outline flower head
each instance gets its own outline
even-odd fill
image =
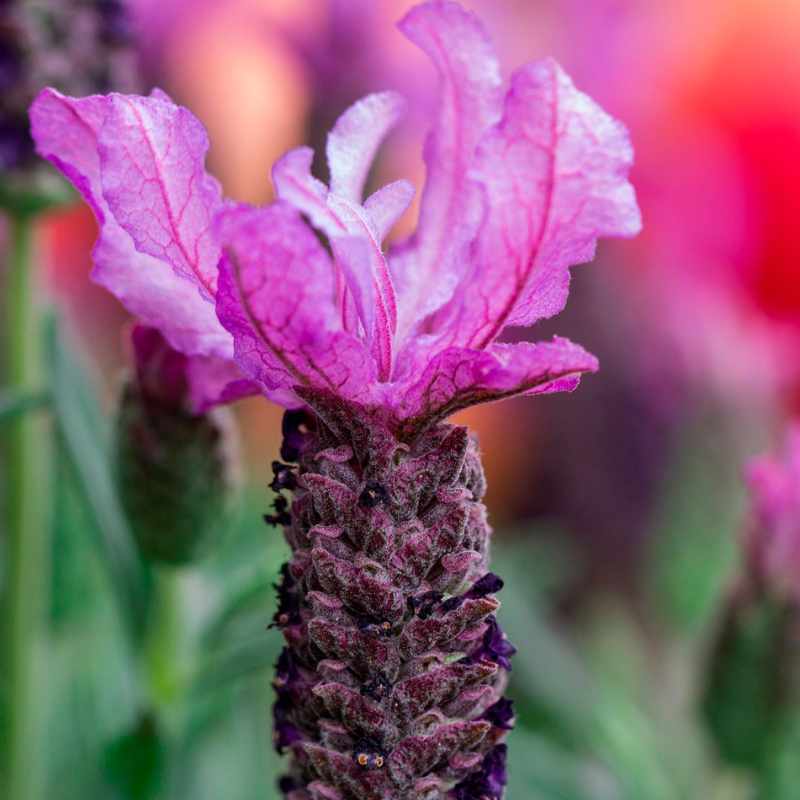
[[[626,176],[633,156],[626,130],[573,86],[558,65],[547,59],[517,70],[504,97],[493,45],[478,19],[454,3],[436,0],[411,9],[399,29],[431,57],[441,73],[439,114],[425,145],[427,176],[417,232],[385,253],[383,244],[390,229],[411,203],[415,191],[407,181],[397,181],[363,198],[368,170],[384,137],[403,115],[404,99],[392,92],[369,95],[346,111],[328,136],[329,187],[310,175],[313,152],[301,147],[286,154],[273,168],[277,202],[261,209],[223,201],[218,184],[203,170],[208,141],[200,123],[158,90],[149,97],[113,95],[74,99],[46,89],[31,107],[32,129],[39,150],[70,177],[95,210],[102,230],[94,252],[94,278],[197,363],[191,382],[192,397],[198,409],[260,391],[289,408],[300,408],[299,387],[329,390],[372,411],[405,438],[467,406],[515,395],[573,389],[581,372],[596,370],[596,359],[564,338],[542,343],[499,344],[496,340],[508,325],[530,325],[561,310],[566,300],[570,265],[591,260],[598,236],[631,236],[640,229],[639,211]]]
[[[800,601],[800,427],[796,426],[789,431],[783,456],[778,458],[765,456],[751,462],[746,471],[753,497],[750,527],[745,543],[750,566],[760,584],[779,597],[796,602]]]

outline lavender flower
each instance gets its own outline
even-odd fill
[[[77,100],[46,90],[30,111],[39,152],[57,164],[90,201],[101,223],[93,276],[189,357],[189,392],[198,410],[258,391],[285,406],[283,460],[274,465],[277,500],[268,521],[282,525],[293,553],[278,588],[280,607],[274,621],[287,639],[276,682],[275,744],[293,755],[281,788],[291,799],[500,797],[505,783],[505,747],[499,744],[514,716],[501,698],[513,649],[494,618],[501,579],[487,572],[489,531],[482,499],[486,487],[476,446],[465,429],[443,422],[453,412],[481,402],[574,388],[581,372],[596,370],[595,358],[567,340],[509,345],[495,341],[507,325],[528,325],[559,312],[566,299],[570,264],[591,260],[597,236],[631,236],[640,228],[638,209],[626,177],[632,154],[625,129],[579,92],[551,59],[522,67],[504,97],[492,43],[478,20],[455,4],[438,0],[411,9],[399,29],[432,58],[441,75],[439,114],[425,146],[427,177],[417,232],[385,254],[381,243],[413,199],[413,186],[401,180],[363,198],[368,168],[383,138],[402,116],[405,102],[395,93],[372,94],[345,111],[327,138],[330,187],[310,175],[313,153],[306,147],[288,152],[272,171],[278,202],[261,209],[223,201],[219,187],[203,170],[207,139],[198,121],[159,91],[147,98],[113,95]]]

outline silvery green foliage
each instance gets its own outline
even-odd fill
[[[504,781],[505,746],[498,746],[513,718],[509,702],[501,698],[512,652],[493,615],[500,604],[494,596],[503,581],[486,571],[490,530],[482,500],[486,486],[476,445],[463,426],[439,423],[410,441],[400,441],[380,422],[357,405],[324,390],[299,390],[313,411],[287,411],[281,457],[297,466],[275,462],[275,512],[266,521],[281,524],[293,552],[278,589],[279,605],[274,621],[287,642],[278,664],[274,738],[278,751],[290,750],[290,773],[280,784],[291,800],[377,800],[381,798],[500,797]],[[285,492],[293,496],[290,510]]]

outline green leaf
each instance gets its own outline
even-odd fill
[[[113,585],[117,591],[123,616],[130,624],[132,633],[137,636],[142,632],[146,617],[148,591],[146,570],[136,548],[114,486],[107,447],[99,422],[103,418],[96,401],[90,391],[91,382],[83,372],[65,343],[66,335],[53,317],[48,326],[46,342],[53,390],[54,408],[60,436],[97,525],[102,550],[105,554]]]

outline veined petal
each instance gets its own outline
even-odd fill
[[[394,92],[383,92],[366,96],[351,106],[339,118],[328,136],[326,151],[330,174],[330,192],[353,203],[362,204],[364,187],[368,173],[380,145],[387,134],[402,117],[406,109],[406,102],[402,96]]]
[[[514,395],[544,393],[575,388],[580,373],[598,370],[598,359],[567,339],[556,337],[551,342],[507,344],[494,344],[485,350],[452,347],[438,353],[430,361],[416,382],[410,380],[395,393],[401,400],[394,404],[399,427],[409,432],[473,405],[500,400]]]
[[[202,125],[187,109],[176,106],[161,91],[157,97],[109,95],[109,108],[98,141],[103,195],[117,222],[132,238],[138,250],[166,262],[180,275],[196,283],[208,300],[216,294],[217,268],[221,253],[211,231],[211,219],[222,203],[221,190],[217,182],[205,172],[204,164],[209,145],[207,135]]]
[[[479,147],[472,176],[483,185],[486,195],[487,216],[478,236],[472,276],[463,283],[451,306],[440,314],[436,322],[445,343],[481,348],[492,342],[506,325],[529,325],[562,309],[567,297],[570,265],[592,260],[598,236],[632,236],[640,229],[641,221],[632,186],[626,181],[633,154],[626,128],[579,91],[554,60],[546,59],[519,70],[513,77],[502,121],[487,133]]]
[[[386,261],[381,249],[378,231],[368,212],[361,206],[349,203],[343,199],[331,194],[329,198],[329,205],[345,226],[349,237],[357,237],[365,243],[368,260],[368,274],[373,286],[364,290],[364,294],[372,297],[373,309],[369,315],[371,326],[364,320],[366,331],[374,353],[381,380],[387,380],[391,372],[392,362],[392,343],[397,324],[397,311],[394,290]],[[361,270],[356,274],[363,275],[365,271]]]
[[[119,226],[103,196],[101,182],[101,161],[98,151],[99,141],[105,121],[111,113],[112,97],[94,96],[78,99],[66,97],[51,89],[45,89],[31,106],[32,133],[39,153],[54,163],[74,184],[94,210],[99,224],[99,237],[92,254],[95,264],[92,279],[116,295],[128,310],[161,331],[174,349],[191,355],[200,354],[224,358],[232,356],[232,340],[216,318],[213,305],[202,298],[195,284],[178,275],[168,263],[142,252],[138,252],[131,236]]]
[[[376,380],[373,362],[368,350],[358,339],[343,330],[334,305],[335,286],[330,258],[313,233],[293,209],[280,203],[261,209],[231,205],[218,218],[218,231],[227,256],[221,262],[217,309],[220,320],[233,337],[236,363],[247,377],[262,384],[269,390],[289,390],[296,385],[322,387],[353,398],[364,396]]]
[[[393,255],[390,266],[394,275],[400,310],[398,335],[401,340],[418,322],[450,298],[467,264],[465,253],[481,219],[482,209],[479,191],[467,177],[476,147],[485,130],[500,118],[502,100],[500,72],[492,41],[478,18],[455,3],[438,0],[414,7],[399,24],[400,30],[432,59],[440,74],[439,116],[425,142],[426,181],[421,203],[419,227],[415,235]]]

